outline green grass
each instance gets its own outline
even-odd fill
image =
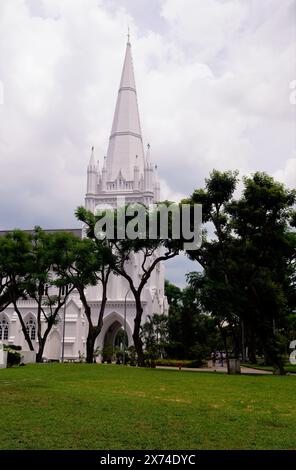
[[[215,373],[152,369],[143,369],[111,365],[61,364],[43,364],[0,370],[0,415],[2,432],[0,442],[0,449],[202,449],[295,449],[296,421],[295,400],[296,376],[230,376]]]

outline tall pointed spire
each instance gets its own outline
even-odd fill
[[[94,146],[92,146],[91,150],[91,154],[88,167],[89,169],[91,168],[95,169],[96,165],[95,163],[94,152]]]
[[[125,179],[132,180],[134,168],[137,159],[137,164],[140,174],[143,173],[144,165],[144,155],[139,114],[135,81],[132,58],[130,40],[128,35],[128,40],[118,95],[108,149],[107,154],[107,179],[112,181],[116,179],[120,171]]]
[[[94,154],[94,147],[92,147],[91,152],[90,160],[87,169],[87,194],[95,194],[97,187],[96,189],[97,183],[97,174],[95,161]]]

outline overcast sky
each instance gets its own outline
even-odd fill
[[[0,80],[3,85],[3,102],[0,106],[0,229],[29,228],[37,224],[45,228],[66,228],[77,226],[73,213],[76,206],[83,204],[86,185],[86,172],[91,146],[95,146],[96,158],[102,161],[106,153],[125,49],[127,25],[130,29],[144,143],[151,143],[152,159],[158,164],[162,185],[162,197],[177,200],[203,185],[204,179],[212,169],[239,169],[241,174],[248,174],[258,170],[266,171],[292,188],[296,184],[296,107],[289,102],[290,84],[296,77],[296,0],[0,0]],[[167,278],[182,284],[185,272],[196,267],[180,259],[169,263]]]

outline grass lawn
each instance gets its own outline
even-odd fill
[[[213,373],[155,369],[143,369],[111,365],[61,364],[43,364],[0,370],[0,412],[2,432],[0,442],[0,449],[208,449],[296,449],[296,415],[295,404],[296,376],[231,376]]]

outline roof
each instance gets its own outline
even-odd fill
[[[55,233],[60,232],[71,233],[79,238],[82,238],[82,229],[79,229],[75,228],[73,229],[44,229],[44,232],[49,233]],[[4,236],[8,234],[13,232],[13,230],[0,230],[0,236]],[[27,230],[22,230],[23,232],[31,234],[31,233],[35,233],[33,229],[25,229]]]

